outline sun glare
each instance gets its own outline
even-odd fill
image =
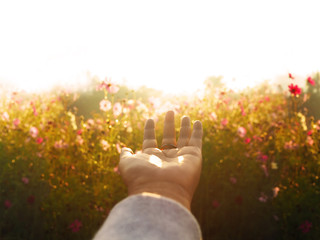
[[[154,155],[151,155],[149,159],[149,162],[154,165],[160,168],[162,168],[162,164],[163,166],[162,160],[158,157]]]
[[[40,91],[49,89],[57,85],[71,86],[86,83],[90,77],[97,76],[101,79],[107,77],[119,84],[126,84],[131,87],[136,88],[143,85],[161,90],[167,93],[191,93],[204,88],[203,81],[209,76],[223,76],[227,87],[237,90],[252,86],[267,79],[271,80],[278,75],[293,72],[297,75],[305,76],[319,70],[319,62],[316,57],[320,55],[317,12],[317,2],[299,3],[287,0],[279,2],[275,0],[263,1],[206,1],[193,4],[181,0],[172,2],[163,1],[157,4],[150,1],[120,1],[94,2],[87,4],[77,1],[55,1],[54,5],[37,0],[31,0],[18,3],[3,0],[0,4],[0,30],[3,36],[0,41],[0,82],[26,91]]]

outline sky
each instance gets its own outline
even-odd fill
[[[254,85],[266,79],[273,80],[279,75],[285,75],[290,72],[303,78],[320,70],[320,60],[319,1],[271,0],[233,0],[213,1],[163,0],[159,1],[145,0],[84,1],[78,0],[34,1],[0,0],[0,84],[9,83],[27,91],[41,90],[57,84],[83,84],[88,80],[88,76],[98,76],[102,81],[106,77],[114,82],[135,87],[144,85],[162,90],[169,93],[192,92],[203,87],[203,81],[210,76],[223,76],[228,86],[238,89]]]

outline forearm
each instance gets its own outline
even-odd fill
[[[128,188],[129,196],[137,195],[138,194],[149,193],[154,194],[168,198],[176,201],[182,205],[187,209],[190,211],[190,207],[192,198],[188,192],[182,187],[180,185],[169,182],[164,181],[160,182],[155,182],[157,183],[152,182],[141,185],[138,185],[138,187],[132,187],[132,186]]]
[[[132,239],[137,239],[142,240],[146,239],[151,240],[165,239],[170,240],[201,240],[201,231],[199,225],[193,215],[184,207],[175,201],[165,197],[147,194],[139,194],[126,198],[114,207],[107,219],[96,235],[94,240],[113,239],[117,240]]]

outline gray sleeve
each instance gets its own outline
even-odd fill
[[[95,236],[94,240],[148,240],[165,240],[198,240],[202,239],[201,235],[201,231],[198,223],[194,217],[184,206],[173,200],[162,197],[156,197],[148,195],[134,195],[123,200],[114,207],[106,220]]]

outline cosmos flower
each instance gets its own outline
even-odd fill
[[[12,205],[11,201],[7,200],[5,200],[4,205],[6,209],[9,209]]]
[[[276,187],[272,189],[273,191],[273,196],[274,198],[277,197],[278,193],[280,190],[280,188],[278,187]]]
[[[215,200],[213,200],[212,204],[213,208],[218,208],[220,205],[219,201]]]
[[[312,226],[312,223],[307,220],[306,221],[302,223],[299,227],[300,230],[304,233],[308,233],[310,230]]]
[[[37,128],[35,127],[31,127],[29,131],[29,132],[31,136],[31,137],[36,138],[37,137],[39,132]]]
[[[309,83],[310,84],[313,86],[315,85],[315,81],[309,76],[307,79],[307,80]]]
[[[2,115],[2,120],[7,121],[9,120],[9,116],[7,112],[4,112]]]
[[[22,177],[22,181],[24,184],[28,184],[29,183],[29,179],[26,177]]]
[[[104,111],[105,112],[111,109],[111,102],[107,100],[103,99],[102,102],[101,100],[99,106],[100,104],[100,110]]]
[[[113,113],[115,117],[119,116],[120,115],[122,111],[122,107],[120,103],[118,102],[114,104],[113,109]]]
[[[289,72],[288,77],[293,80],[294,78],[292,74],[290,73]]]
[[[38,143],[36,144],[41,144],[43,142],[43,138],[39,137],[40,138],[37,138],[36,142]]]
[[[17,118],[15,119],[14,119],[13,123],[16,128],[20,123],[20,120]]]
[[[72,232],[78,232],[83,225],[82,222],[77,219],[74,221],[74,222],[69,225],[69,229],[70,228]]]
[[[243,127],[239,127],[237,131],[238,135],[242,138],[244,138],[247,132],[245,128]]]
[[[258,199],[259,201],[264,203],[267,202],[268,197],[267,196],[267,195],[262,192],[261,191],[260,197]]]
[[[102,146],[102,149],[105,151],[107,151],[110,146],[110,143],[109,145],[108,141],[102,139],[100,142]]]
[[[301,88],[298,87],[298,85],[289,84],[291,85],[288,86],[289,88],[290,93],[294,95],[294,96],[302,94],[301,93]]]
[[[224,119],[221,121],[221,124],[224,128],[228,123],[228,119]]]
[[[35,197],[32,195],[31,195],[27,198],[27,202],[30,204],[33,204],[35,200]]]

